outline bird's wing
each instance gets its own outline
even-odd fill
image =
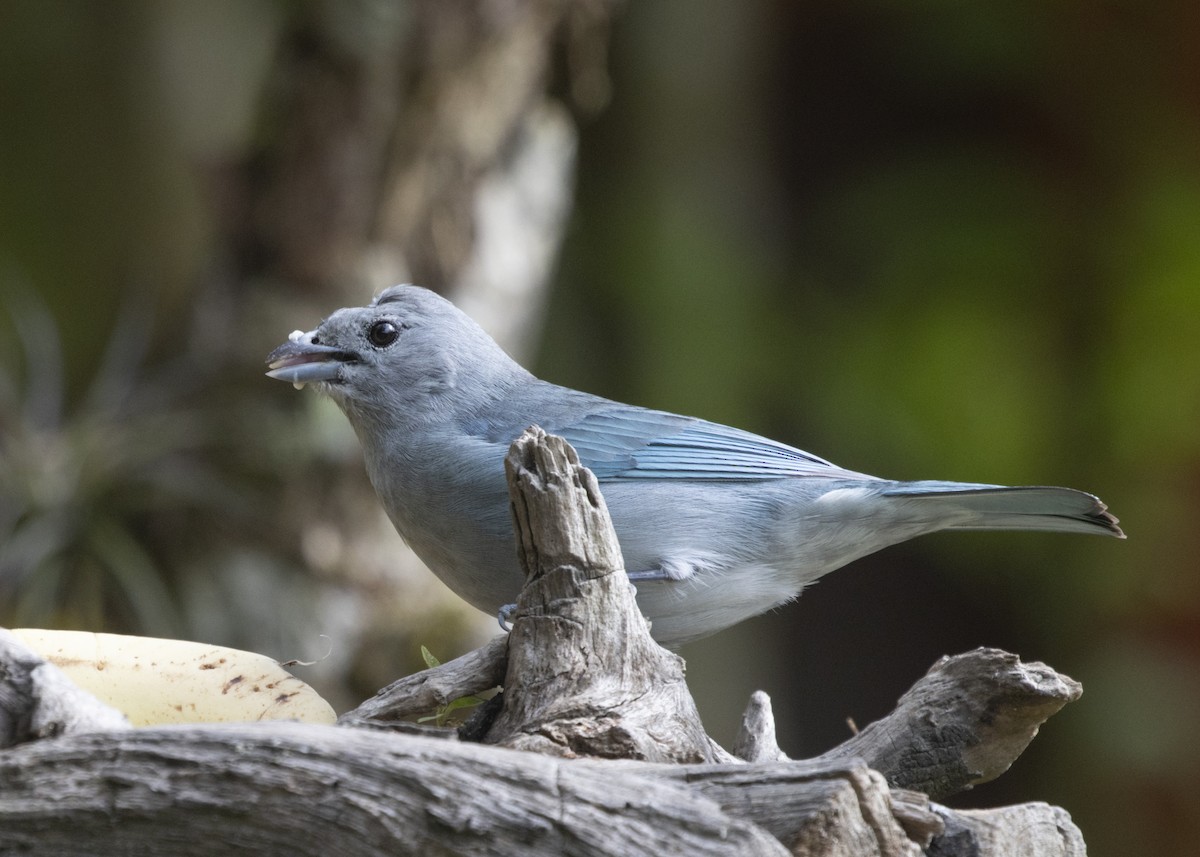
[[[575,448],[582,462],[601,480],[653,479],[718,480],[758,480],[800,476],[830,478],[872,478],[840,468],[825,460],[795,448],[743,431],[713,423],[663,412],[631,408],[612,408],[591,413],[567,425],[545,425],[546,431],[564,436]]]

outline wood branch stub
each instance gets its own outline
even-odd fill
[[[944,820],[945,828],[942,834],[934,838],[926,850],[927,857],[974,857],[979,854],[993,857],[1086,857],[1086,847],[1081,833],[1065,809],[1038,802],[984,810],[951,810],[936,805],[934,809]]]
[[[901,699],[893,712],[821,757],[827,759],[859,757],[884,774],[892,785],[924,792],[937,801],[994,778],[1007,770],[1033,738],[1044,721],[1082,693],[1079,683],[1038,662],[1023,664],[1017,656],[997,649],[981,648],[968,653],[940,659]]]
[[[792,853],[828,857],[871,855],[918,857],[921,845],[910,836],[893,808],[888,786],[881,775],[868,769],[861,760],[822,760],[735,765],[636,766],[638,774],[686,782],[692,789],[712,799],[729,812],[753,822],[779,839]],[[909,824],[931,832],[943,829],[940,818],[910,800],[902,812]]]
[[[358,729],[276,722],[257,724],[169,727],[88,734],[27,743],[0,754],[0,852],[79,857],[101,854],[147,855],[280,854],[317,857],[330,855],[520,854],[525,855],[733,854],[785,856],[787,850],[757,826],[723,811],[714,801],[677,783],[635,776],[620,778],[542,755]]]
[[[507,663],[508,636],[499,635],[480,648],[448,662],[395,681],[352,710],[339,716],[338,723],[345,726],[387,726],[401,720],[429,714],[456,699],[481,693],[499,686],[503,681]]]
[[[922,793],[893,787],[889,791],[893,815],[909,837],[923,848],[927,847],[935,836],[941,835],[946,827],[943,818],[936,812],[927,796]]]
[[[707,737],[685,682],[682,659],[655,644],[634,599],[608,512],[594,475],[581,465],[575,452],[565,440],[532,427],[513,443],[506,461],[519,554],[528,578],[519,598],[509,641],[509,659],[502,710],[486,738],[490,743],[560,755],[680,762],[727,761],[732,758]]]
[[[123,714],[82,690],[59,670],[26,647],[16,636],[6,629],[0,628],[0,749],[36,739],[92,731],[129,728],[129,723]]]
[[[747,762],[787,761],[788,757],[777,745],[774,716],[769,695],[762,691],[755,691],[751,696],[746,709],[743,713],[733,747],[733,755]]]

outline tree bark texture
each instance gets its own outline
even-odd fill
[[[165,854],[425,855],[429,853],[562,855],[695,854],[787,854],[777,841],[753,824],[724,812],[714,801],[677,784],[651,778],[619,777],[534,753],[355,729],[281,723],[113,731],[28,743],[0,755],[0,852],[52,855]]]
[[[1038,662],[1023,664],[1017,656],[997,649],[981,648],[968,653],[939,660],[920,681],[902,696],[895,711],[822,756],[826,758],[861,758],[878,770],[885,771],[891,784],[924,792],[936,800],[950,796],[1003,774],[1030,743],[1044,721],[1083,693],[1079,683]]]
[[[574,450],[563,440],[534,427],[515,441],[506,460],[520,558],[527,574],[509,640],[509,659],[502,710],[488,731],[487,742],[563,755],[682,762],[712,761],[728,757],[705,733],[684,679],[682,659],[658,646],[650,636],[648,623],[638,611],[606,506],[593,474],[581,465]]]

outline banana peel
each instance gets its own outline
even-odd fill
[[[184,723],[242,722],[280,719],[329,724],[337,718],[331,706],[310,687],[264,655],[213,645],[169,639],[86,632],[15,628],[12,633],[39,656],[58,667],[77,685],[125,714],[134,727]]]

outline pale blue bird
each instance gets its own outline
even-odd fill
[[[511,442],[533,423],[566,438],[598,479],[619,539],[626,568],[656,640],[674,646],[703,637],[796,598],[807,584],[864,555],[919,535],[945,529],[1062,531],[1125,537],[1099,498],[1070,488],[1017,487],[934,481],[898,482],[846,470],[807,452],[737,429],[689,417],[627,405],[539,380],[511,359],[476,323],[445,299],[425,289],[405,284],[384,290],[369,306],[337,310],[312,331],[295,333],[268,357],[269,376],[297,385],[315,384],[341,407],[361,440],[368,474],[398,532],[436,575],[467,602],[493,615],[514,601],[524,581],[515,547],[503,461]]]

